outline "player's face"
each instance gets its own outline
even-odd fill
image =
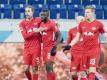
[[[26,18],[28,18],[28,19],[33,17],[34,12],[33,12],[31,8],[26,8],[25,11]]]
[[[91,20],[89,19],[93,18],[94,12],[90,9],[85,9],[85,19],[87,20]]]
[[[48,18],[48,14],[45,12],[41,12],[40,16],[42,21],[46,20]]]

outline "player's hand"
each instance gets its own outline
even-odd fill
[[[40,32],[46,30],[45,28],[41,27],[39,28],[34,30],[34,32]]]
[[[71,45],[68,45],[64,46],[64,47],[63,51],[70,50],[71,49]]]
[[[50,54],[51,52],[51,56],[55,56],[56,54],[56,48],[58,47],[54,46],[51,51]]]
[[[40,27],[39,30],[40,32],[46,30],[46,28]]]

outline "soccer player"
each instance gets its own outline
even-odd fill
[[[56,48],[58,44],[59,43],[61,38],[60,35],[61,35],[59,30],[57,26],[56,27],[56,23],[52,20],[48,18],[49,14],[49,11],[47,10],[42,10],[40,14],[41,19],[42,21],[40,26],[43,28],[45,28],[45,30],[41,32],[42,36],[43,48],[43,57],[44,63],[46,66],[47,75],[47,79],[45,80],[55,80],[55,72],[54,74],[53,69],[54,55],[56,54]],[[53,56],[51,56],[52,54]]]
[[[107,41],[107,34],[106,36],[105,31],[102,23],[99,21],[95,19],[95,8],[92,6],[86,6],[85,11],[85,21],[81,22],[78,27],[78,31],[75,38],[71,41],[70,45],[72,46],[76,44],[78,41],[81,35],[83,39],[83,45],[82,43],[81,48],[83,48],[83,51],[79,53],[81,53],[84,55],[82,56],[83,58],[84,59],[80,62],[84,61],[85,62],[86,60],[87,64],[88,69],[89,67],[88,80],[95,80],[95,74],[97,65],[98,66],[100,54],[101,52],[100,46],[99,35],[100,33],[104,35],[104,36]],[[76,66],[72,67],[73,70],[74,68]],[[85,66],[84,64],[83,66]]]
[[[25,18],[23,21],[22,20],[19,26],[21,30],[22,35],[24,39],[24,55],[23,53],[24,62],[25,66],[24,64],[25,74],[27,76],[28,80],[32,80],[38,80],[38,76],[37,71],[38,73],[38,67],[40,63],[41,47],[40,37],[40,33],[39,32],[45,29],[41,28],[39,28],[39,27],[41,20],[40,18],[34,18],[33,16],[34,12],[34,8],[33,7],[29,5],[29,7],[28,5],[25,9],[26,20]],[[33,79],[32,78],[32,76],[30,72],[30,66],[32,66],[33,70]]]
[[[82,51],[81,45],[83,44],[83,40],[81,36],[78,43],[73,46],[73,45],[71,50],[72,57],[71,57],[71,72],[72,72],[73,78],[77,79],[79,77],[77,76],[77,72],[80,72],[84,70],[82,69],[83,67],[81,66],[82,65],[81,62],[79,62],[81,58],[82,59],[81,55],[82,56],[82,54],[79,52]],[[77,23],[77,26],[73,28],[72,28],[68,31],[68,38],[67,38],[67,42],[65,43],[70,44],[74,37],[76,36],[78,30],[77,30],[77,28],[80,22],[84,21],[84,17],[83,16],[78,16],[76,17],[76,23]],[[81,76],[81,79],[83,76]],[[76,66],[76,67],[73,66]],[[65,49],[66,50],[66,49]],[[77,67],[77,68],[76,68]],[[75,68],[75,69],[74,69]]]

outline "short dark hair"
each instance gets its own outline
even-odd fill
[[[46,12],[48,15],[49,17],[49,10],[47,9],[42,9],[41,13],[42,12]]]
[[[34,7],[30,5],[27,5],[26,8],[31,8],[31,9],[34,13]]]
[[[85,11],[87,9],[91,9],[93,13],[94,11],[95,13],[96,8],[94,6],[90,5],[89,5],[85,7]]]

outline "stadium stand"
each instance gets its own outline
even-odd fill
[[[79,15],[83,15],[84,11],[83,12],[84,6],[80,5],[68,5],[68,19],[74,19],[75,17],[75,16]]]
[[[39,16],[39,12],[40,13],[42,9],[49,9],[48,6],[49,5],[44,5],[40,4],[36,5],[38,4],[34,5],[36,4],[31,5],[34,7],[35,11],[34,16],[37,16],[35,17]]]
[[[17,4],[13,5],[13,18],[16,19],[24,18],[24,9],[26,5],[22,4]]]
[[[100,0],[100,5],[107,5],[107,0]]]
[[[99,0],[82,0],[82,4],[85,5],[93,5],[94,4],[95,5],[99,5]]]
[[[103,19],[103,13],[104,15],[103,8],[101,5],[94,5],[96,8],[96,18],[99,19]]]
[[[105,5],[104,8],[104,19],[107,19],[107,5]]]
[[[45,2],[49,5],[61,4],[63,4],[63,0],[48,0]]]
[[[51,5],[50,8],[50,18],[55,19],[59,18],[64,19],[68,18],[67,17],[67,11],[66,13],[67,8],[66,5]]]
[[[44,0],[28,0],[28,4],[44,4]]]
[[[81,4],[81,0],[65,0],[65,4],[68,5],[75,4],[80,5]]]
[[[7,0],[0,0],[0,4],[8,4],[9,1]]]
[[[85,6],[88,5],[94,5],[96,8],[96,18],[99,19],[107,19],[107,0],[0,0],[0,16],[1,20],[3,18],[7,18],[11,19],[9,18],[17,19],[24,18],[23,13],[24,15],[24,5],[29,5],[29,4],[34,6],[36,11],[35,14],[35,16],[39,16],[40,10],[41,12],[42,8],[46,8],[50,10],[50,17],[53,19],[61,18],[64,19],[74,19],[75,17],[75,16],[79,15],[83,15],[83,11]],[[18,15],[18,14],[22,14],[23,15]]]
[[[12,17],[12,13],[11,9],[12,11],[12,6],[8,4],[0,4],[1,17],[2,18],[6,18],[11,19]]]
[[[16,4],[26,4],[26,0],[10,0],[10,2],[9,2],[11,5]]]

